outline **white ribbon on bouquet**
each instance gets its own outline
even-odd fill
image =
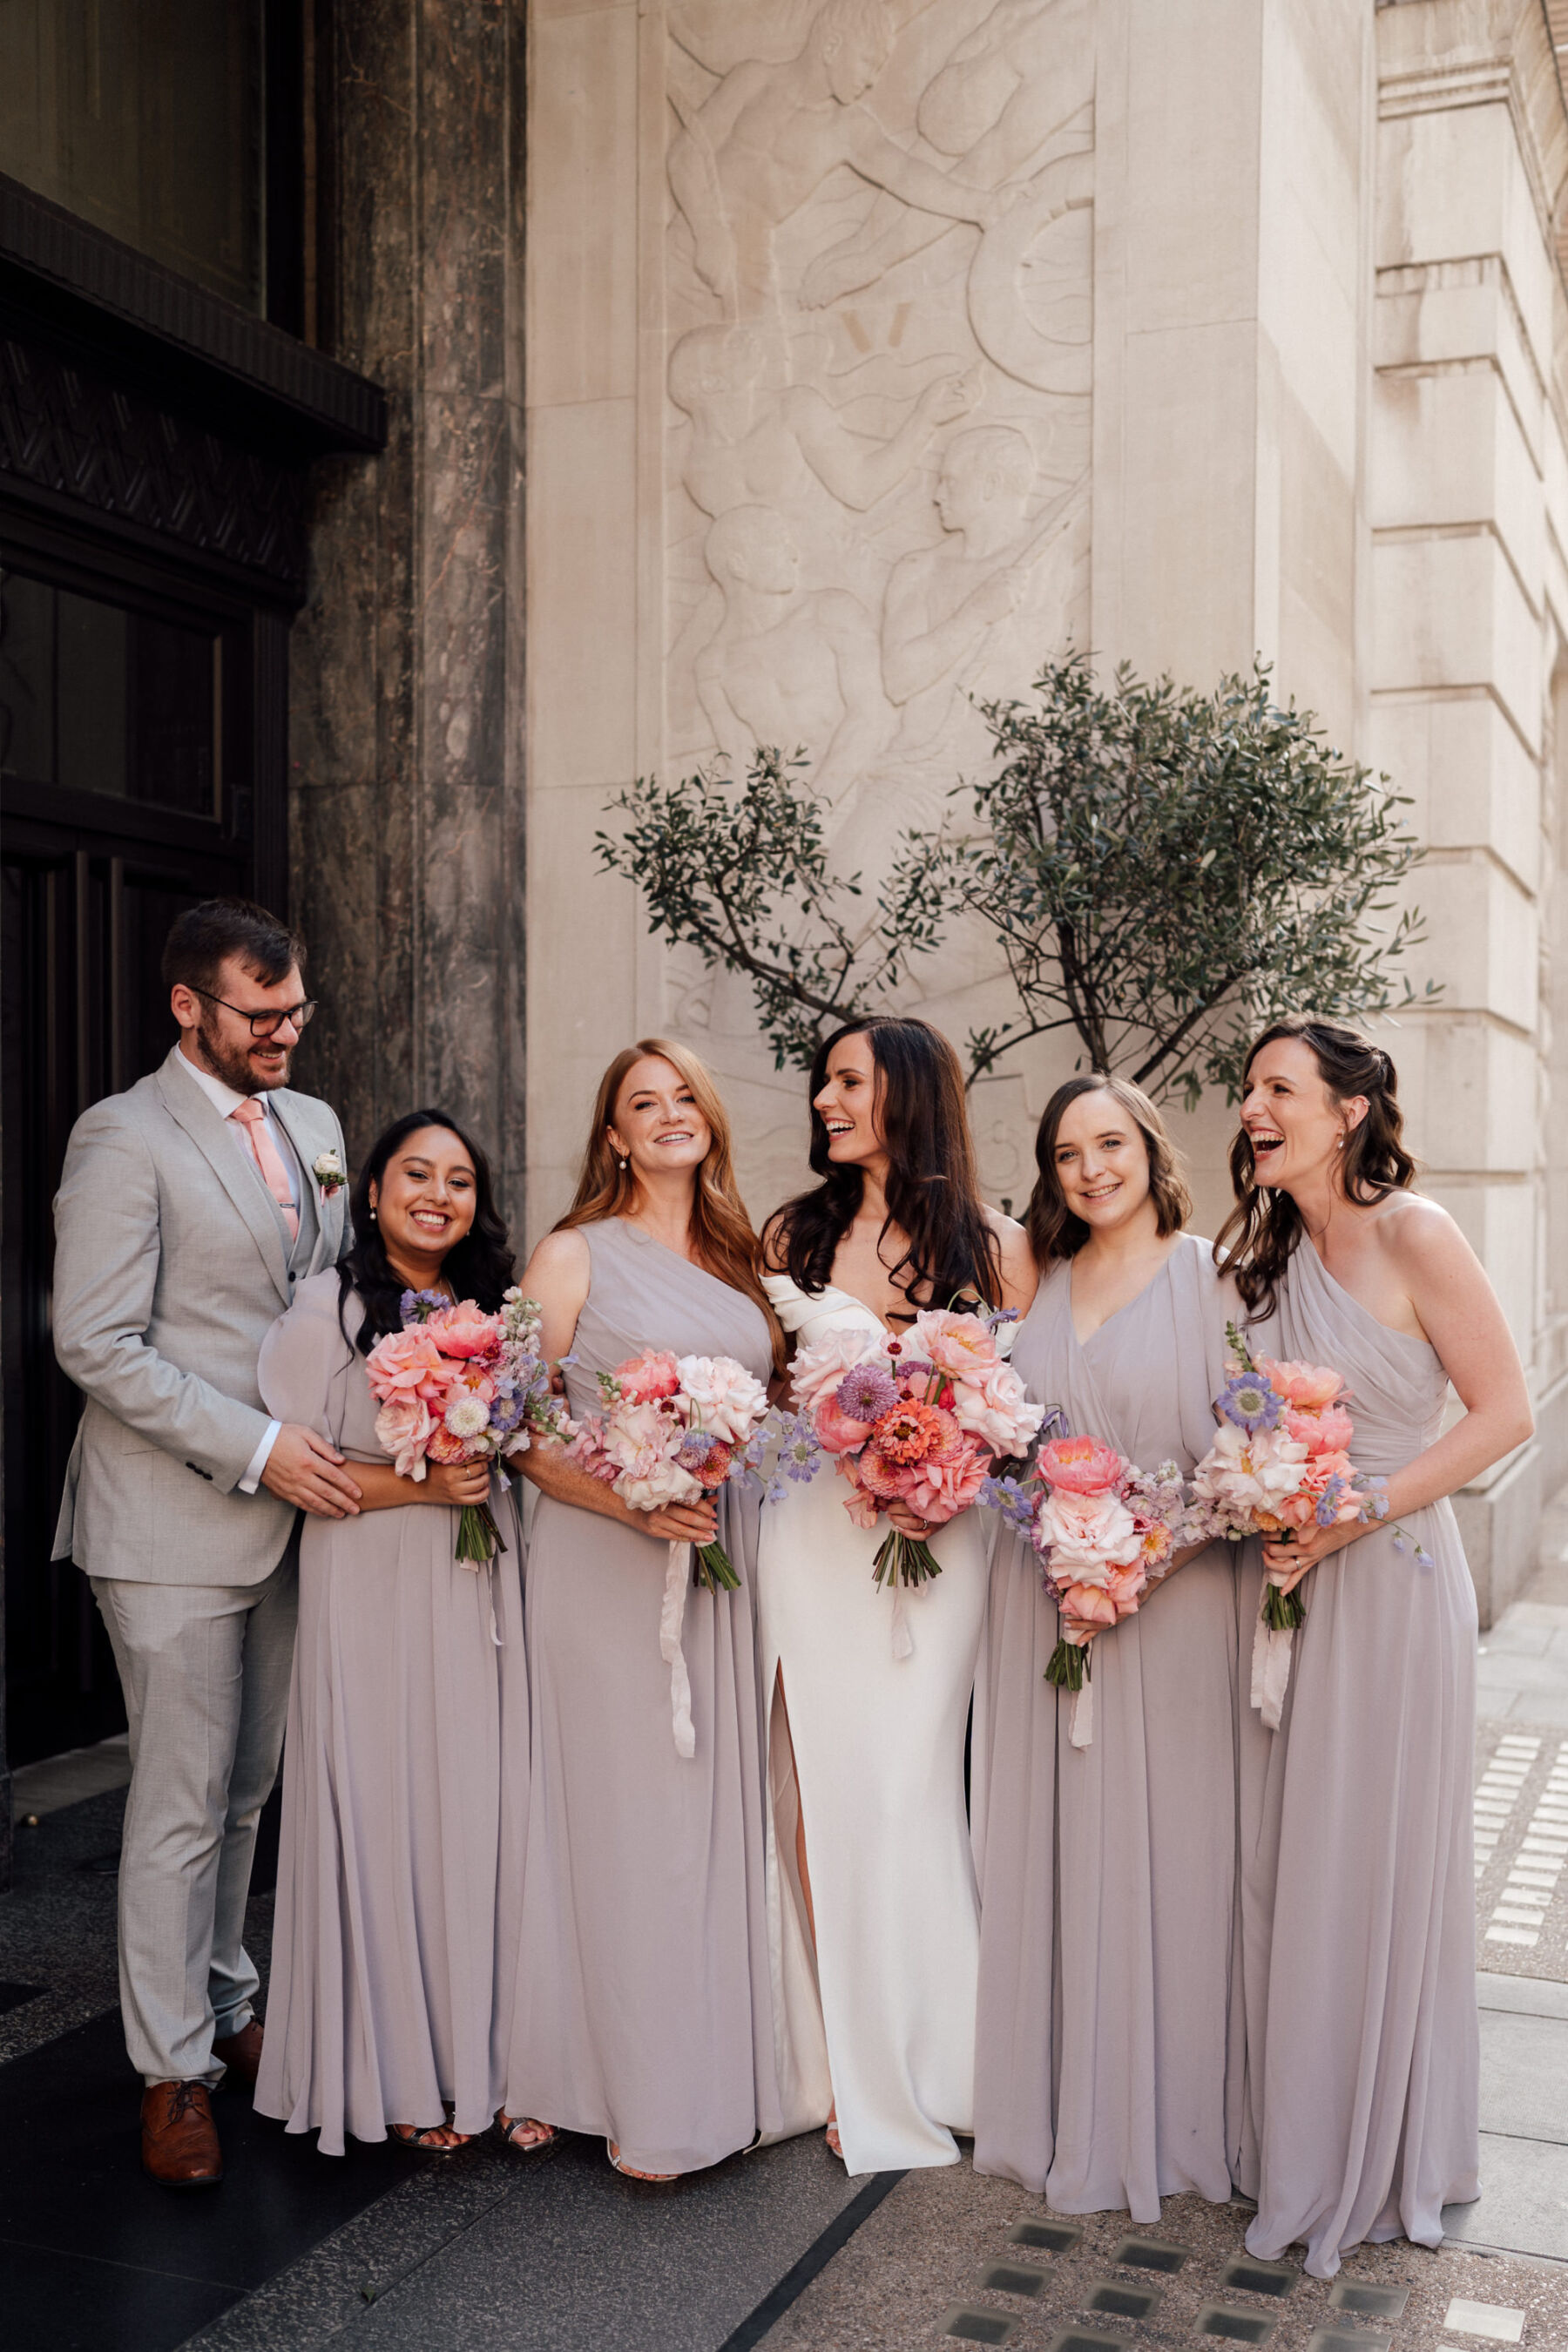
[[[687,1592],[693,1576],[693,1547],[689,1541],[670,1540],[668,1545],[668,1559],[659,1624],[659,1644],[662,1657],[669,1666],[672,1727],[676,1753],[689,1760],[695,1755],[695,1735],[691,1713],[691,1688],[681,1642]]]
[[[1291,1631],[1269,1628],[1262,1613],[1268,1587],[1267,1581],[1260,1595],[1252,1656],[1250,1705],[1260,1711],[1265,1727],[1274,1732],[1279,1728],[1291,1666],[1293,1635]]]

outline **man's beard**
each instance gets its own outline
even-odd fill
[[[282,1065],[276,1075],[263,1076],[252,1062],[247,1048],[226,1046],[219,1033],[215,1015],[204,1009],[195,1034],[199,1055],[209,1069],[237,1092],[248,1096],[288,1084],[292,1051],[285,1049]]]

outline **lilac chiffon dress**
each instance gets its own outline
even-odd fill
[[[455,1559],[458,1511],[421,1503],[337,1521],[308,1515],[301,1527],[299,1625],[288,1719],[277,1917],[257,2106],[297,2133],[319,2127],[322,2153],[343,2154],[346,2135],[379,2141],[392,2123],[438,2127],[448,2105],[459,2132],[484,2132],[500,2103],[519,1933],[527,1807],[529,1737],[519,1522],[512,1500],[492,1482],[492,1503],[510,1549],[479,1571]],[[316,1430],[354,1462],[384,1463],[364,1360],[339,1327],[337,1274],[313,1276],[264,1342],[258,1381],[269,1412]],[[343,1311],[348,1332],[357,1331],[363,1310],[353,1297]]]
[[[1226,1547],[1209,1547],[1093,1647],[1091,1744],[1070,1745],[1069,1706],[1043,1677],[1058,1627],[1027,1540],[1004,1528],[994,1557],[978,1730],[976,1839],[981,1877],[981,1954],[975,2095],[975,2168],[1018,2180],[1068,2213],[1126,2208],[1141,2224],[1158,2221],[1161,2197],[1184,2190],[1226,2200],[1241,2073],[1236,1869],[1237,1580]],[[1206,1242],[1184,1234],[1146,1289],[1080,1344],[1072,1327],[1070,1261],[1045,1276],[1012,1357],[1035,1400],[1061,1407],[1070,1433],[1098,1436],[1147,1471],[1171,1459],[1187,1475],[1213,1439],[1213,1398],[1223,1382],[1226,1305]]]
[[[727,1487],[718,1496],[721,1537],[742,1584],[738,1591],[687,1589],[681,1643],[689,1680],[695,1753],[678,1753],[672,1728],[671,1671],[659,1648],[668,1543],[602,1515],[542,1495],[531,1523],[526,1593],[533,1718],[528,1865],[507,2074],[508,2111],[617,2141],[623,2162],[638,2171],[684,2172],[711,2165],[781,2128],[768,1958],[763,1751],[752,1601],[757,1500]],[[624,1221],[613,1219],[584,1227],[592,1280],[567,1364],[569,1404],[578,1417],[598,1408],[595,1377],[647,1349],[735,1357],[761,1380],[772,1368],[766,1319],[749,1297]]]
[[[1259,2200],[1247,2244],[1266,2258],[1304,2241],[1310,2273],[1331,2278],[1344,2252],[1366,2240],[1441,2242],[1443,2206],[1479,2196],[1479,2037],[1475,1970],[1472,1803],[1477,1604],[1453,1510],[1447,1500],[1405,1517],[1405,1549],[1391,1528],[1373,1528],[1322,1562],[1299,1587],[1308,1617],[1297,1633],[1280,1729],[1269,1735],[1255,1712],[1242,1725],[1242,1853],[1249,2089],[1240,2184]],[[1350,1382],[1357,1469],[1388,1475],[1422,1452],[1437,1435],[1448,1381],[1430,1344],[1384,1326],[1336,1282],[1304,1239],[1285,1269],[1275,1318],[1251,1334],[1258,1351],[1335,1367]]]

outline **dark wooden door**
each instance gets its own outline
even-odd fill
[[[0,1022],[4,1204],[0,1297],[3,1324],[7,1743],[13,1765],[107,1736],[125,1721],[112,1660],[84,1579],[69,1562],[51,1562],[54,1525],[80,1401],[55,1365],[51,1342],[52,1203],[72,1122],[95,1099],[130,1086],[161,1062],[176,1034],[158,971],[163,939],[176,912],[201,897],[255,888],[250,758],[253,616],[154,574],[107,570],[34,539],[7,546],[0,520],[0,940],[5,1005]]]

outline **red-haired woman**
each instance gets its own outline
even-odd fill
[[[557,1449],[533,1447],[521,1465],[538,1489],[525,1581],[532,1723],[532,1771],[521,1938],[504,2127],[524,2149],[560,2127],[603,2137],[619,2170],[660,2179],[713,2164],[780,2127],[768,1969],[760,1733],[751,1593],[688,1590],[682,1634],[696,1753],[677,1753],[659,1629],[669,1545],[721,1539],[743,1584],[749,1583],[756,1508],[729,1487],[716,1500],[635,1511]],[[599,1408],[596,1377],[647,1349],[735,1358],[760,1380],[773,1370],[775,1329],[755,1267],[755,1242],[732,1172],[728,1119],[711,1077],[693,1055],[668,1040],[647,1039],[619,1054],[604,1074],[574,1206],[533,1252],[523,1286],[541,1304],[545,1352],[566,1365],[569,1404],[578,1416]]]

